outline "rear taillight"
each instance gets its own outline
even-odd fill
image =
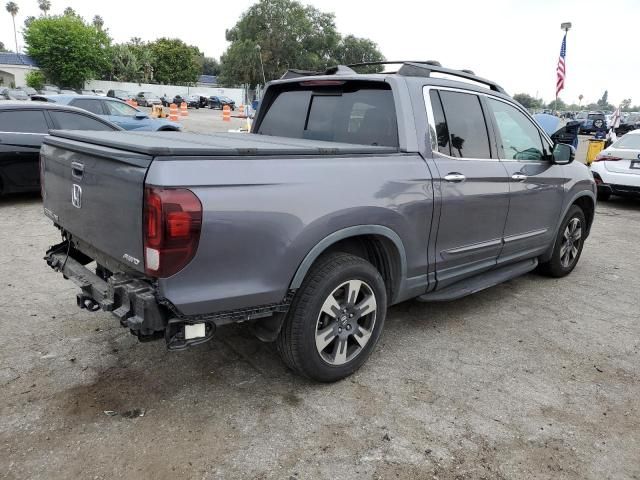
[[[187,189],[152,187],[146,187],[145,191],[144,206],[144,248],[145,270],[149,276],[166,278],[178,272],[190,262],[196,252],[200,236],[202,220],[202,206],[200,201],[194,193]]]
[[[597,155],[593,162],[608,161],[618,161],[623,159],[619,157],[617,157],[605,155]]]

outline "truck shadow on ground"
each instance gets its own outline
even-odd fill
[[[405,302],[389,309],[382,339],[384,352],[375,352],[363,369],[355,376],[335,384],[318,384],[300,377],[289,371],[281,361],[273,344],[265,344],[254,337],[245,325],[233,325],[220,328],[211,342],[177,353],[167,352],[162,341],[142,345],[122,328],[114,327],[105,332],[108,336],[107,342],[91,343],[100,346],[101,367],[88,365],[88,381],[59,392],[49,404],[60,414],[74,422],[95,420],[106,411],[129,413],[138,409],[156,409],[164,413],[173,409],[183,410],[205,401],[208,405],[225,404],[255,404],[256,408],[284,408],[301,404],[303,396],[321,390],[338,393],[357,381],[359,375],[370,376],[377,362],[385,362],[385,356],[397,354],[408,337],[435,328],[440,329],[463,318],[483,304],[496,303],[502,293],[490,289],[456,302],[427,304],[414,301]],[[526,277],[508,283],[527,282]],[[68,368],[80,368],[77,363]],[[506,288],[518,288],[513,284]]]

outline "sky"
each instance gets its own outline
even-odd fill
[[[335,14],[338,32],[369,38],[377,43],[384,56],[390,60],[438,60],[446,67],[471,69],[477,74],[497,82],[511,94],[524,92],[551,101],[555,95],[556,69],[563,33],[559,25],[565,21],[573,24],[567,38],[566,76],[565,89],[559,96],[568,103],[577,103],[580,93],[584,96],[583,104],[597,101],[607,89],[610,103],[617,104],[625,98],[632,98],[634,104],[640,104],[640,57],[636,49],[640,16],[640,0],[449,0],[440,2],[401,0],[380,3],[369,0],[301,0],[319,9]],[[134,36],[150,41],[162,36],[177,37],[200,48],[207,56],[219,57],[227,47],[225,32],[255,0],[235,0],[224,2],[205,0],[182,0],[178,3],[153,0],[52,0],[51,14],[60,14],[68,5],[87,20],[99,13],[115,42],[123,42]],[[3,8],[0,12],[0,39],[9,50],[14,48],[13,29],[10,15]],[[15,23],[21,30],[25,18],[30,15],[38,16],[37,0],[14,0],[21,7]],[[19,46],[23,48],[19,34]]]

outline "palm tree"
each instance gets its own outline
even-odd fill
[[[102,30],[103,26],[104,26],[104,22],[103,18],[99,15],[95,15],[93,19],[93,24],[97,30]]]
[[[49,9],[50,11],[51,6],[51,2],[48,0],[38,0],[39,9],[42,11],[44,16],[47,16]]]
[[[15,2],[11,1],[6,4],[6,9],[12,16],[14,32],[14,37],[16,49],[16,54],[18,54],[18,46],[16,29],[15,24],[15,18],[19,10],[18,6]]]

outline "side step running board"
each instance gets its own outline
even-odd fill
[[[461,281],[447,287],[441,290],[437,290],[417,297],[417,300],[425,302],[448,301],[458,299],[504,282],[511,279],[515,278],[535,269],[538,264],[537,258],[524,261],[498,268]]]

